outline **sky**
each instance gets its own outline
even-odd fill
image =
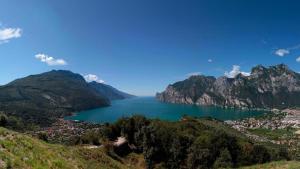
[[[167,85],[186,78],[191,75],[197,74],[234,77],[238,72],[248,75],[252,67],[258,64],[268,66],[282,63],[286,64],[295,71],[300,72],[300,1],[294,0],[156,0],[48,0],[0,0],[0,84],[3,85],[15,79],[56,69],[70,70],[83,75],[89,81],[93,80],[111,85],[121,90],[137,95],[145,96],[152,95],[165,89]]]

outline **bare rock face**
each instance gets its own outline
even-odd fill
[[[300,105],[300,79],[300,74],[297,73],[291,70],[284,64],[280,64],[275,66],[266,67],[259,65],[253,68],[250,76],[246,76],[239,74],[233,78],[229,78],[224,76],[216,79],[216,78],[209,76],[193,76],[183,81],[177,82],[168,86],[164,92],[157,94],[157,99],[165,102],[204,105],[215,105],[233,107],[262,108],[284,108],[292,106],[299,107]]]
[[[184,96],[183,94],[175,90],[174,87],[170,86],[168,86],[165,92],[161,93],[159,93],[157,94],[157,98],[162,101],[164,101],[172,103],[177,103],[192,104],[194,103],[192,99],[189,97]]]

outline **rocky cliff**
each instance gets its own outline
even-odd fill
[[[167,87],[165,91],[156,95],[157,99],[165,102],[190,104],[205,105],[215,105],[227,107],[265,108],[277,108],[296,107],[300,107],[300,74],[293,71],[283,64],[267,67],[260,65],[253,67],[250,76],[246,76],[239,74],[233,78],[229,78],[224,76],[217,78],[209,76],[193,76],[183,81],[177,82]]]

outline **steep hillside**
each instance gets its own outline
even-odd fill
[[[107,97],[108,99],[112,100],[116,100],[129,98],[136,97],[134,96],[129,94],[118,90],[115,88],[109,85],[101,83],[98,83],[94,81],[89,83],[90,86],[102,95]]]
[[[8,130],[4,128],[0,128],[0,144],[1,148],[0,153],[0,168],[4,168],[23,169],[27,168],[34,169],[42,168],[45,169],[86,169],[106,169],[110,168],[117,169],[128,169],[132,168],[130,162],[126,162],[127,164],[115,160],[105,154],[103,148],[92,149],[88,149],[83,147],[77,146],[65,146],[54,144],[49,144],[37,139],[21,134]]]
[[[261,108],[277,108],[296,107],[300,106],[300,100],[298,99],[300,96],[300,74],[297,73],[289,69],[286,65],[281,64],[269,67],[264,67],[260,65],[253,68],[249,77],[239,74],[235,78],[222,77],[216,78],[209,76],[191,76],[189,79],[169,85],[164,92],[157,94],[157,99],[165,102],[178,103],[204,105],[214,105],[234,107]]]
[[[32,122],[42,124],[50,123],[52,119],[66,115],[67,113],[104,106],[108,106],[110,103],[106,97],[97,92],[86,83],[82,76],[69,71],[57,70],[52,71],[36,75],[32,75],[24,78],[18,79],[4,86],[0,86],[0,110],[10,115],[14,115],[20,117],[28,122]]]

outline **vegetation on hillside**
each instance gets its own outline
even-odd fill
[[[18,79],[6,85],[0,87],[0,110],[5,112],[6,115],[19,117],[26,123],[33,123],[42,126],[49,125],[58,118],[63,116],[70,115],[71,112],[83,110],[109,105],[110,103],[107,98],[92,88],[88,84],[81,75],[73,73],[69,71],[57,70],[52,71],[36,75],[32,75],[24,78]]]
[[[281,160],[290,160],[290,155],[286,148],[278,145],[268,144],[258,144],[250,140],[243,134],[228,126],[224,122],[209,118],[203,118],[197,119],[188,117],[184,117],[181,121],[176,122],[172,122],[157,120],[149,120],[142,116],[133,116],[133,117],[119,119],[115,124],[106,124],[93,129],[89,129],[83,135],[71,138],[68,143],[73,145],[71,146],[47,143],[47,137],[46,133],[39,134],[37,139],[2,128],[0,128],[0,164],[2,168],[110,168],[136,168],[159,169],[177,169],[179,168],[188,169],[229,168],[235,168]],[[119,146],[114,145],[115,141],[118,137],[122,137],[126,138],[126,144]],[[299,166],[297,162],[290,163],[291,166],[297,165]],[[282,162],[270,163],[270,165],[283,163]],[[4,122],[2,116],[0,117],[0,123]]]
[[[171,122],[156,120],[149,120],[141,116],[134,116],[130,118],[123,118],[112,124],[107,124],[90,138],[91,135],[83,139],[94,139],[95,135],[99,135],[99,139],[106,140],[114,140],[121,135],[126,138],[131,148],[122,151],[114,152],[109,148],[109,144],[106,144],[108,154],[114,155],[114,153],[124,157],[128,153],[134,152],[143,155],[148,169],[157,168],[168,168],[172,169],[183,168],[195,169],[216,168],[229,168],[269,162],[276,160],[284,160],[289,159],[289,155],[285,147],[281,147],[269,145],[256,144],[249,140],[242,134],[224,124],[223,122],[212,119],[197,119],[186,117],[181,122]]]
[[[92,169],[109,169],[107,168],[116,169],[136,169],[133,159],[139,159],[138,155],[132,154],[126,159],[121,159],[118,161],[108,156],[102,148],[91,149],[81,146],[66,146],[55,144],[49,144],[43,141],[3,128],[0,128],[0,168],[15,169],[22,169],[26,168],[37,169],[75,169],[79,168]]]
[[[260,164],[246,167],[241,167],[241,169],[299,169],[300,165],[300,162],[298,161],[275,161],[277,162],[272,162],[264,164]]]

